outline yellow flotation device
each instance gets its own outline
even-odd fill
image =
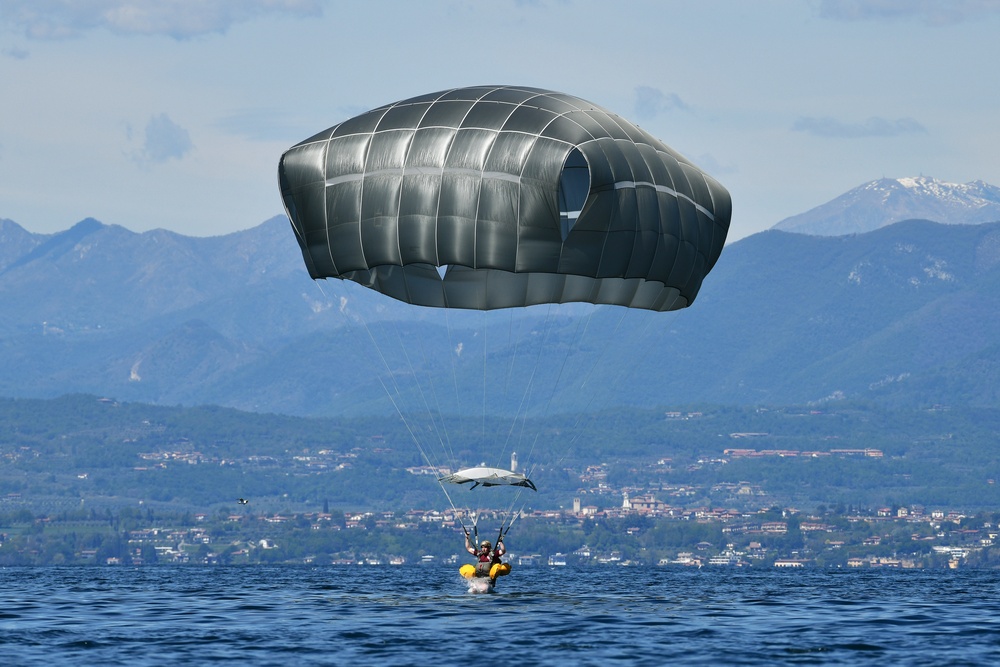
[[[512,566],[508,563],[501,563],[493,564],[486,562],[487,563],[467,564],[461,566],[460,573],[464,578],[471,579],[477,577],[488,577],[495,580],[498,576],[504,576],[510,573]]]

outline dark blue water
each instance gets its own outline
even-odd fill
[[[762,569],[518,568],[491,594],[470,594],[452,567],[273,567],[0,568],[0,662],[4,665],[154,665],[227,663],[249,665],[545,665],[784,664],[975,665],[1000,664],[1000,571],[793,571]]]

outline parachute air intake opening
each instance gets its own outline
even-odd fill
[[[587,198],[590,188],[590,171],[585,157],[577,148],[573,148],[567,157],[560,176],[558,191],[558,199],[560,219],[561,240],[565,241],[580,215]]]

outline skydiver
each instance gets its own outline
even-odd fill
[[[480,564],[477,568],[477,572],[482,571],[488,574],[492,565],[503,563],[501,558],[506,552],[502,534],[498,539],[495,550],[489,540],[482,540],[478,551],[473,544],[468,530],[465,530],[465,536],[466,548],[467,552],[475,556]],[[495,586],[495,577],[490,577],[490,584]],[[488,566],[481,565],[488,564]]]

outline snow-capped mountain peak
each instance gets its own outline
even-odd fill
[[[867,232],[905,219],[925,219],[947,224],[973,224],[1000,221],[1000,188],[978,180],[963,184],[952,183],[924,176],[891,179],[885,178],[871,181],[851,190],[829,202],[804,213],[787,218],[775,225],[774,229],[814,235],[842,235]]]

